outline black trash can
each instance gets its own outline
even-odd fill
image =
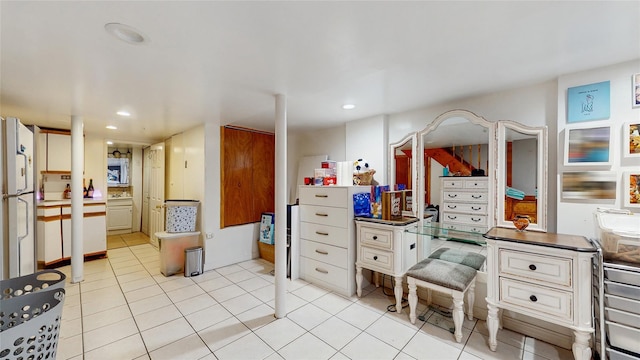
[[[195,247],[190,247],[185,249],[185,253],[184,276],[187,277],[195,276],[199,275],[203,273],[203,249],[200,245]]]

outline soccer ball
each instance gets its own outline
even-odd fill
[[[354,166],[353,173],[356,174],[366,173],[370,171],[369,163],[365,160],[363,159],[359,159],[355,161],[354,162]]]

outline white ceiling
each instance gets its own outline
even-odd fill
[[[155,141],[207,121],[273,131],[275,94],[286,94],[290,129],[327,127],[380,114],[391,114],[460,98],[543,82],[564,74],[640,58],[640,1],[592,1],[430,2],[356,2],[126,1],[0,1],[0,115],[19,117],[26,123],[59,128],[70,128],[70,115],[83,115],[86,132],[120,140]],[[103,25],[114,22],[130,25],[150,37],[149,44],[132,45],[116,40],[106,32]],[[126,120],[114,114],[123,107],[134,114]],[[349,111],[341,109],[343,103],[353,103],[358,107]],[[120,126],[115,132],[104,129],[107,124]]]

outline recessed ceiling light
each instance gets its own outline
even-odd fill
[[[107,141],[106,144],[111,145],[114,143],[111,141]]]
[[[350,110],[355,108],[355,105],[353,104],[346,104],[341,107],[346,110]]]
[[[150,42],[149,37],[145,35],[138,30],[130,26],[118,23],[109,23],[104,26],[106,31],[118,39],[122,41],[126,42],[130,44],[137,45]]]
[[[108,129],[115,130],[118,128],[115,126],[111,125],[107,125],[106,128]]]
[[[126,117],[129,117],[131,115],[128,111],[122,110],[120,111],[118,111],[117,114],[118,115]]]

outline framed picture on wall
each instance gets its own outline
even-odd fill
[[[566,172],[562,173],[562,199],[567,200],[612,200],[616,199],[616,189],[617,183],[616,178],[617,176],[615,172],[601,171],[582,171],[580,172]]]
[[[567,95],[567,123],[573,123],[585,121],[609,119],[610,115],[610,81],[603,82],[580,86],[568,88]]]
[[[640,107],[640,73],[633,75],[632,80],[632,108],[636,108]]]
[[[564,166],[581,165],[610,165],[612,160],[611,157],[611,134],[609,126],[601,126],[597,127],[568,127],[565,129]]]
[[[625,123],[623,127],[623,142],[624,146],[623,155],[625,157],[640,157],[640,121],[634,122]]]
[[[625,193],[624,198],[624,207],[640,207],[640,171],[635,172],[625,172],[623,176],[624,176],[624,189]]]

